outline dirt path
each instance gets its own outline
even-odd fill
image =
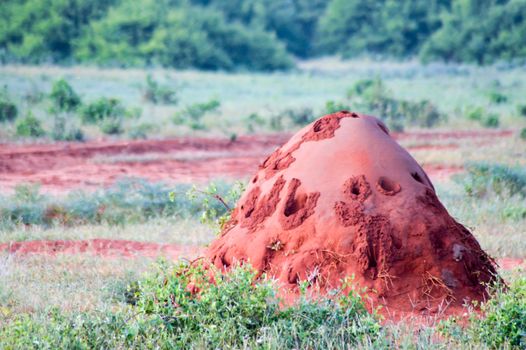
[[[290,134],[272,134],[267,135],[242,136],[233,142],[227,139],[193,138],[183,138],[163,140],[107,141],[91,141],[83,143],[64,143],[20,145],[14,144],[0,144],[0,190],[9,190],[21,183],[40,183],[44,192],[64,192],[75,188],[94,189],[111,184],[123,177],[138,177],[156,181],[197,183],[219,178],[247,178],[255,172],[259,163],[276,148],[288,140]],[[455,144],[433,145],[432,141],[448,139],[456,140],[466,138],[492,139],[511,135],[511,131],[427,131],[398,134],[394,137],[400,139],[430,140],[430,144],[408,147],[409,150],[430,149],[455,149]],[[463,169],[430,166],[425,168],[431,178],[442,178],[458,172]]]

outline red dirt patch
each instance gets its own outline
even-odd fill
[[[143,242],[124,240],[95,239],[89,240],[68,240],[46,241],[32,241],[12,242],[0,244],[0,252],[6,252],[12,254],[22,255],[35,254],[53,255],[62,254],[90,254],[105,257],[149,257],[153,258],[161,256],[171,259],[178,259],[184,257],[197,257],[203,249],[200,247],[182,246],[173,244],[164,244],[149,242]]]
[[[481,300],[487,296],[481,283],[491,281],[496,273],[493,261],[481,248],[470,232],[452,218],[437,198],[432,184],[424,171],[406,151],[398,145],[376,118],[346,112],[326,116],[301,130],[274,153],[280,155],[292,154],[295,160],[279,171],[280,178],[287,183],[285,191],[273,191],[275,179],[265,176],[267,169],[264,164],[239,201],[240,206],[236,211],[237,218],[248,211],[255,214],[255,201],[259,207],[274,192],[272,209],[277,205],[277,210],[269,212],[253,226],[233,222],[209,248],[207,254],[211,261],[219,267],[227,268],[235,261],[248,261],[261,272],[276,278],[285,290],[297,291],[301,282],[326,290],[337,288],[343,278],[354,276],[354,286],[368,289],[368,296],[376,303],[401,312],[434,313],[444,304],[459,311],[467,300]]]

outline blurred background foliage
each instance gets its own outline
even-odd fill
[[[3,0],[0,6],[0,63],[65,64],[87,63],[115,67],[146,66],[219,70],[250,70],[265,71],[289,69],[294,66],[294,59],[337,54],[346,57],[363,57],[404,59],[417,57],[424,61],[466,62],[481,64],[489,64],[499,61],[520,60],[526,58],[526,0],[378,0],[366,2],[355,0],[176,0]]]

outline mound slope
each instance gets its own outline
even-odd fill
[[[392,310],[434,312],[443,305],[458,306],[469,300],[480,300],[485,297],[485,287],[480,283],[489,282],[497,275],[492,259],[483,251],[471,233],[452,218],[437,197],[433,185],[424,171],[410,155],[392,139],[385,125],[374,117],[343,111],[320,118],[301,130],[263,162],[240,200],[222,234],[210,247],[207,254],[217,267],[227,268],[237,261],[248,261],[260,272],[274,277],[287,289],[295,290],[303,280],[324,290],[337,288],[343,278],[354,276],[353,285],[366,288],[372,300]]]

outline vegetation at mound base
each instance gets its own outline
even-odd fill
[[[79,314],[50,309],[43,315],[20,314],[10,316],[0,323],[0,346],[7,349],[24,347],[39,348],[261,348],[269,349],[290,348],[320,348],[335,349],[356,346],[362,348],[386,349],[403,344],[410,347],[463,347],[463,343],[482,348],[506,347],[519,350],[525,344],[526,286],[524,278],[518,278],[506,288],[497,285],[493,290],[493,299],[481,305],[484,316],[473,313],[467,325],[460,326],[456,317],[441,322],[437,328],[420,325],[418,331],[403,331],[400,325],[380,323],[381,319],[375,312],[369,313],[365,306],[368,301],[361,296],[361,292],[348,287],[349,291],[335,290],[328,297],[316,296],[307,291],[307,284],[301,284],[302,296],[290,306],[282,306],[275,285],[264,277],[257,279],[256,274],[248,265],[238,266],[225,273],[221,273],[212,268],[204,269],[200,263],[190,265],[183,263],[173,266],[161,261],[156,271],[130,284],[119,297],[128,303],[105,310],[96,310]],[[347,280],[342,287],[352,286],[352,280]]]
[[[232,1],[212,0],[170,0],[152,1],[114,0],[80,1],[50,0],[7,0],[2,3],[0,14],[0,61],[28,63],[93,63],[105,66],[159,66],[181,68],[191,67],[210,70],[281,70],[293,67],[292,55],[304,58],[341,53],[345,58],[362,56],[404,58],[420,56],[424,61],[471,62],[481,64],[525,59],[526,0],[459,0],[405,0],[401,1],[379,0],[365,2],[357,0],[236,0]]]

